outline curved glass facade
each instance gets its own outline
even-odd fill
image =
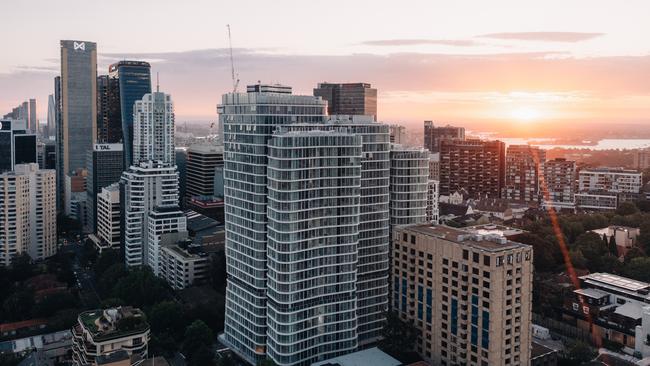
[[[279,132],[269,141],[268,180],[268,288],[267,293],[268,355],[280,365],[305,365],[352,351],[357,348],[357,335],[356,292],[361,180],[361,137],[334,131]]]

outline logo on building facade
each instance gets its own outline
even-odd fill
[[[75,50],[81,50],[85,51],[85,42],[76,42],[76,40],[73,44],[74,51]]]

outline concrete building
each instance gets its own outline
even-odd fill
[[[625,255],[631,248],[635,246],[637,242],[637,238],[640,233],[640,229],[636,228],[621,226],[612,225],[604,228],[599,229],[591,230],[591,232],[595,233],[602,237],[604,236],[609,242],[613,236],[613,238],[618,248],[619,255]]]
[[[176,234],[180,237],[187,235],[187,224],[186,217],[178,205],[173,206],[154,206],[148,213],[146,224],[147,232],[145,238],[145,262],[156,276],[160,276],[160,256],[164,241],[163,236],[166,234]]]
[[[634,170],[628,170],[621,168],[587,168],[580,170],[578,177],[578,188],[580,192],[587,191],[605,191],[613,193],[639,193],[642,186],[642,173]]]
[[[436,180],[439,181],[440,177],[440,153],[434,153],[429,155],[429,170],[430,174],[429,178],[432,180]]]
[[[56,195],[55,170],[39,170],[37,163],[16,165],[14,171],[0,174],[0,265],[6,266],[10,264],[13,257],[19,254],[26,253],[34,260],[41,260],[56,254],[57,247],[56,224]]]
[[[82,226],[86,226],[88,222],[87,201],[87,185],[88,173],[86,169],[81,168],[72,173],[71,175],[65,175],[65,202],[65,215],[80,222]]]
[[[128,266],[138,266],[147,264],[149,250],[147,248],[149,228],[149,214],[155,207],[172,208],[178,211],[178,174],[174,166],[157,162],[150,161],[141,163],[137,166],[132,166],[123,173],[121,180],[122,190],[121,197],[122,207],[123,249],[125,253],[125,261]]]
[[[3,158],[0,161],[0,173],[13,170],[16,164],[38,163],[37,142],[37,137],[27,129],[26,120],[1,119],[0,122],[0,154]]]
[[[393,290],[392,294],[393,308],[403,320],[411,321],[422,332],[413,348],[428,362],[435,365],[473,364],[478,365],[529,365],[531,341],[532,259],[532,247],[511,241],[500,235],[477,235],[449,227],[426,224],[395,228],[393,232]]]
[[[114,308],[93,310],[84,312],[79,315],[77,322],[72,329],[73,338],[72,351],[72,361],[75,366],[100,365],[98,358],[105,358],[113,353],[126,351],[129,356],[135,355],[146,359],[148,352],[148,343],[150,339],[150,328],[144,313],[140,309],[129,307]]]
[[[465,127],[457,127],[448,125],[444,126],[436,127],[433,121],[424,121],[424,148],[429,150],[432,153],[436,153],[440,152],[440,143],[442,140],[453,139],[465,140]]]
[[[190,146],[187,150],[186,175],[186,194],[185,198],[186,202],[195,197],[210,197],[214,196],[215,186],[215,170],[219,167],[223,167],[223,146],[218,146],[205,144],[197,145]]]
[[[390,143],[395,144],[403,144],[406,142],[405,139],[405,134],[406,128],[403,126],[395,124],[389,125],[389,127]]]
[[[97,196],[97,202],[96,213],[97,223],[96,228],[95,243],[100,252],[105,249],[114,248],[119,248],[121,235],[121,222],[120,218],[121,210],[119,184],[115,183],[111,185],[103,188]]]
[[[546,154],[544,150],[534,146],[526,145],[511,145],[507,147],[506,158],[506,170],[505,185],[502,193],[502,197],[510,200],[532,202],[539,202],[541,197],[540,180],[540,176],[544,171],[544,166],[546,159]]]
[[[616,193],[600,190],[602,191],[582,191],[575,194],[574,197],[575,207],[585,210],[607,210],[614,211],[618,206],[618,197]]]
[[[40,169],[49,169],[56,170],[56,143],[51,140],[47,140],[44,142],[37,142],[37,160]]]
[[[449,195],[456,191],[463,189],[467,191],[469,198],[499,198],[505,183],[505,144],[500,141],[466,140],[443,138],[438,144],[440,153],[440,195]]]
[[[574,209],[575,205],[575,201],[574,196],[576,192],[576,165],[575,161],[571,161],[561,158],[557,158],[552,160],[548,160],[544,166],[543,182],[541,182],[543,197],[543,205],[546,207],[552,207],[559,211],[562,209]]]
[[[341,366],[359,366],[363,365],[382,366],[402,366],[402,363],[391,356],[385,353],[376,347],[369,348],[345,355],[336,357],[322,361],[314,363],[311,366],[330,366],[334,365]]]
[[[401,145],[391,145],[390,158],[390,226],[424,223],[427,218],[429,183],[429,153],[426,149],[418,148],[408,148]]]
[[[123,139],[121,117],[119,79],[108,75],[99,75],[97,78],[97,135],[97,143],[108,144],[122,143]]]
[[[36,99],[31,98],[33,99],[29,99],[29,111],[28,128],[31,133],[37,134],[39,133],[39,129],[37,116],[37,112]]]
[[[87,152],[87,172],[86,193],[87,224],[86,231],[95,233],[97,224],[97,197],[103,188],[118,182],[124,170],[123,163],[123,145],[118,143],[116,144],[94,144],[93,149]]]
[[[313,91],[313,95],[327,101],[327,115],[358,115],[371,116],[377,121],[377,89],[371,87],[370,83],[319,83]]]
[[[633,167],[636,169],[640,170],[644,170],[648,168],[650,168],[650,149],[640,149],[633,152]]]
[[[439,223],[439,181],[430,179],[428,181],[427,203],[426,216],[426,221],[432,223]]]
[[[65,196],[65,176],[69,176],[79,169],[85,168],[87,152],[91,150],[93,145],[96,141],[97,115],[97,77],[97,48],[95,43],[85,41],[64,40],[60,41],[61,61],[60,96],[61,120],[57,127],[57,182],[60,196],[57,198],[63,202],[71,198]],[[60,210],[64,205],[59,205]]]
[[[175,165],[174,131],[175,133],[173,104],[170,95],[158,91],[150,94],[145,94],[141,100],[135,101],[133,111],[134,115],[133,134],[133,161],[132,165],[137,165],[141,162],[154,161],[158,161],[164,164]]]

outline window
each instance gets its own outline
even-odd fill
[[[473,253],[473,262],[475,263],[479,263],[479,259],[480,257],[479,253]]]
[[[402,236],[402,241],[406,242],[408,239],[408,235],[407,233],[403,233]]]
[[[490,257],[488,255],[484,255],[483,260],[483,264],[486,266],[490,266]]]
[[[416,239],[414,235],[411,235],[411,239],[410,237],[411,241],[410,239],[411,244],[415,244],[416,243]]]
[[[464,260],[468,260],[469,258],[469,251],[467,250],[463,250],[463,258]]]

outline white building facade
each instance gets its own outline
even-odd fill
[[[36,163],[29,164],[17,164],[14,171],[0,175],[0,265],[9,265],[13,257],[22,253],[27,253],[34,260],[41,260],[56,254],[57,247],[56,220],[56,174],[54,170],[39,170]]]
[[[174,110],[172,101],[170,95],[160,92],[156,92],[149,94],[145,94],[142,100],[136,101],[134,105],[133,148],[133,165],[138,165],[139,162],[158,161],[166,164],[175,165],[174,133],[175,129]]]
[[[100,250],[111,248],[118,248],[120,243],[121,228],[120,217],[121,208],[120,207],[120,197],[119,184],[116,183],[102,189],[102,190],[97,196],[97,237],[99,240],[98,246]]]
[[[405,147],[401,145],[392,145],[390,153],[390,226],[399,225],[415,224],[425,222],[427,218],[427,203],[429,188],[429,151],[425,149]]]

